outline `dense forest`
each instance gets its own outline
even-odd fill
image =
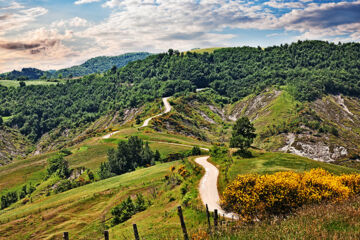
[[[89,59],[84,63],[80,65],[55,71],[55,70],[48,71],[44,71],[34,68],[24,68],[20,71],[14,70],[10,72],[6,73],[0,74],[0,79],[2,78],[8,80],[25,80],[46,79],[65,78],[69,78],[83,76],[88,75],[94,73],[101,73],[106,71],[110,69],[114,66],[118,68],[124,66],[130,62],[143,59],[149,56],[151,53],[140,52],[136,53],[129,53],[111,57],[102,56]]]
[[[244,47],[219,49],[210,54],[182,53],[170,49],[167,53],[152,55],[143,60],[132,62],[122,68],[113,68],[103,74],[92,74],[77,80],[68,81],[64,84],[58,84],[54,86],[28,86],[17,88],[0,87],[0,116],[13,116],[5,123],[9,126],[19,128],[21,132],[33,141],[37,141],[43,134],[55,128],[60,127],[64,129],[77,127],[83,124],[93,121],[107,112],[135,107],[159,97],[183,94],[193,91],[197,88],[209,87],[215,90],[218,94],[227,97],[232,103],[252,93],[257,93],[270,86],[276,86],[287,85],[290,92],[300,101],[312,101],[324,94],[331,93],[341,93],[345,95],[360,96],[360,43],[335,44],[319,41],[300,41],[290,45],[286,45],[264,48],[258,48]]]

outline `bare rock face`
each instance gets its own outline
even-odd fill
[[[303,140],[306,139],[310,140],[312,136],[306,135],[308,136],[300,135],[296,136],[294,133],[290,133],[286,135],[287,140],[286,141],[286,145],[278,150],[280,151],[290,153],[320,161],[327,162],[332,162],[336,160],[347,156],[348,152],[346,148],[342,146],[330,146],[325,144],[321,139],[317,139],[317,141],[313,139],[307,142]],[[297,136],[300,139],[296,140]]]

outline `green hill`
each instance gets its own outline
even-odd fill
[[[120,68],[124,66],[130,62],[138,60],[142,60],[150,55],[151,53],[139,52],[137,53],[129,53],[111,57],[103,56],[93,58],[88,60],[84,63],[80,65],[55,71],[50,75],[54,78],[57,78],[60,74],[64,77],[68,78],[69,77],[76,77],[88,75],[94,73],[101,73],[109,70],[114,66]]]
[[[101,73],[110,70],[114,66],[120,68],[124,66],[130,62],[143,59],[152,54],[139,51],[138,53],[129,53],[116,56],[109,57],[105,56],[101,56],[89,59],[84,63],[80,65],[54,71],[44,71],[34,68],[24,68],[20,71],[14,70],[10,72],[6,73],[0,74],[0,79],[11,80],[37,80],[44,76],[45,79],[54,78],[58,78],[60,75],[64,78],[69,78],[83,76],[88,75],[94,73]]]

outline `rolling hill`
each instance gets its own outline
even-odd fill
[[[134,61],[143,59],[150,55],[150,53],[140,52],[138,53],[129,53],[111,57],[103,56],[92,58],[88,60],[84,63],[80,65],[54,71],[44,71],[34,68],[24,68],[20,71],[14,70],[10,72],[0,74],[0,79],[11,80],[35,80],[39,79],[44,76],[45,79],[58,78],[60,74],[62,78],[69,78],[83,76],[88,75],[94,73],[101,73],[111,69],[114,65],[118,68],[125,66],[128,63]]]

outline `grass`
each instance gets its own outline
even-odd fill
[[[25,84],[28,85],[54,85],[58,83],[59,82],[49,82],[41,80],[28,80],[23,82],[27,83]],[[7,87],[19,87],[19,85],[20,81],[12,80],[0,80],[0,85]]]
[[[62,231],[68,231],[71,237],[76,235],[76,239],[101,239],[103,230],[109,229],[111,239],[125,239],[132,238],[132,223],[137,223],[141,238],[152,239],[181,238],[181,229],[177,213],[177,206],[181,204],[183,196],[180,192],[180,185],[171,186],[164,180],[164,176],[170,174],[170,166],[178,166],[182,163],[178,161],[158,165],[107,179],[64,192],[39,199],[25,205],[18,204],[4,210],[0,211],[0,235],[7,240],[11,235],[11,239],[61,239]],[[128,196],[132,196],[139,192],[143,193],[152,204],[146,211],[136,214],[129,220],[119,225],[111,227],[107,219],[111,218],[110,209]],[[183,207],[187,226],[190,232],[200,226],[206,226],[205,214],[201,207],[200,201],[197,197],[197,184],[202,174],[192,174],[186,181],[190,183],[187,191],[195,196],[192,202],[193,206]],[[190,164],[187,160],[184,164]]]
[[[343,202],[335,204],[328,203],[317,205],[306,206],[284,220],[271,219],[251,225],[241,225],[232,230],[227,230],[219,231],[217,235],[213,236],[208,239],[225,239],[229,240],[242,239],[246,240],[255,239],[311,239],[315,240],[330,239],[360,239],[360,197],[347,200]]]
[[[74,153],[66,158],[72,168],[83,166],[95,170],[99,167],[100,163],[106,161],[107,157],[107,151],[111,148],[115,148],[117,143],[122,140],[126,140],[131,136],[137,136],[146,141],[157,141],[155,142],[150,142],[150,146],[154,151],[158,149],[162,157],[166,157],[169,153],[182,152],[190,150],[192,145],[196,145],[204,147],[208,147],[208,145],[195,139],[179,135],[157,132],[147,129],[138,130],[134,128],[122,128],[120,132],[114,135],[110,139],[94,138],[88,139],[81,143],[70,148],[69,149]],[[3,191],[14,190],[18,190],[25,184],[31,181],[34,185],[41,182],[45,175],[46,163],[46,159],[56,154],[58,152],[52,152],[50,153],[44,154],[23,159],[15,160],[10,164],[0,167],[0,195]],[[174,143],[185,144],[190,146],[181,146],[169,144],[167,142]]]
[[[281,171],[290,171],[301,172],[316,168],[322,168],[330,172],[338,175],[359,172],[358,170],[313,160],[292,154],[276,152],[268,152],[256,150],[252,150],[253,157],[249,158],[244,158],[237,156],[233,156],[233,161],[230,165],[226,173],[226,165],[225,158],[211,159],[220,169],[219,186],[219,192],[223,192],[226,186],[227,182],[231,182],[233,180],[240,174],[269,174]]]
[[[216,50],[223,48],[221,47],[214,47],[212,48],[197,49],[191,50],[189,52],[202,54],[206,52],[208,53],[212,53]]]

